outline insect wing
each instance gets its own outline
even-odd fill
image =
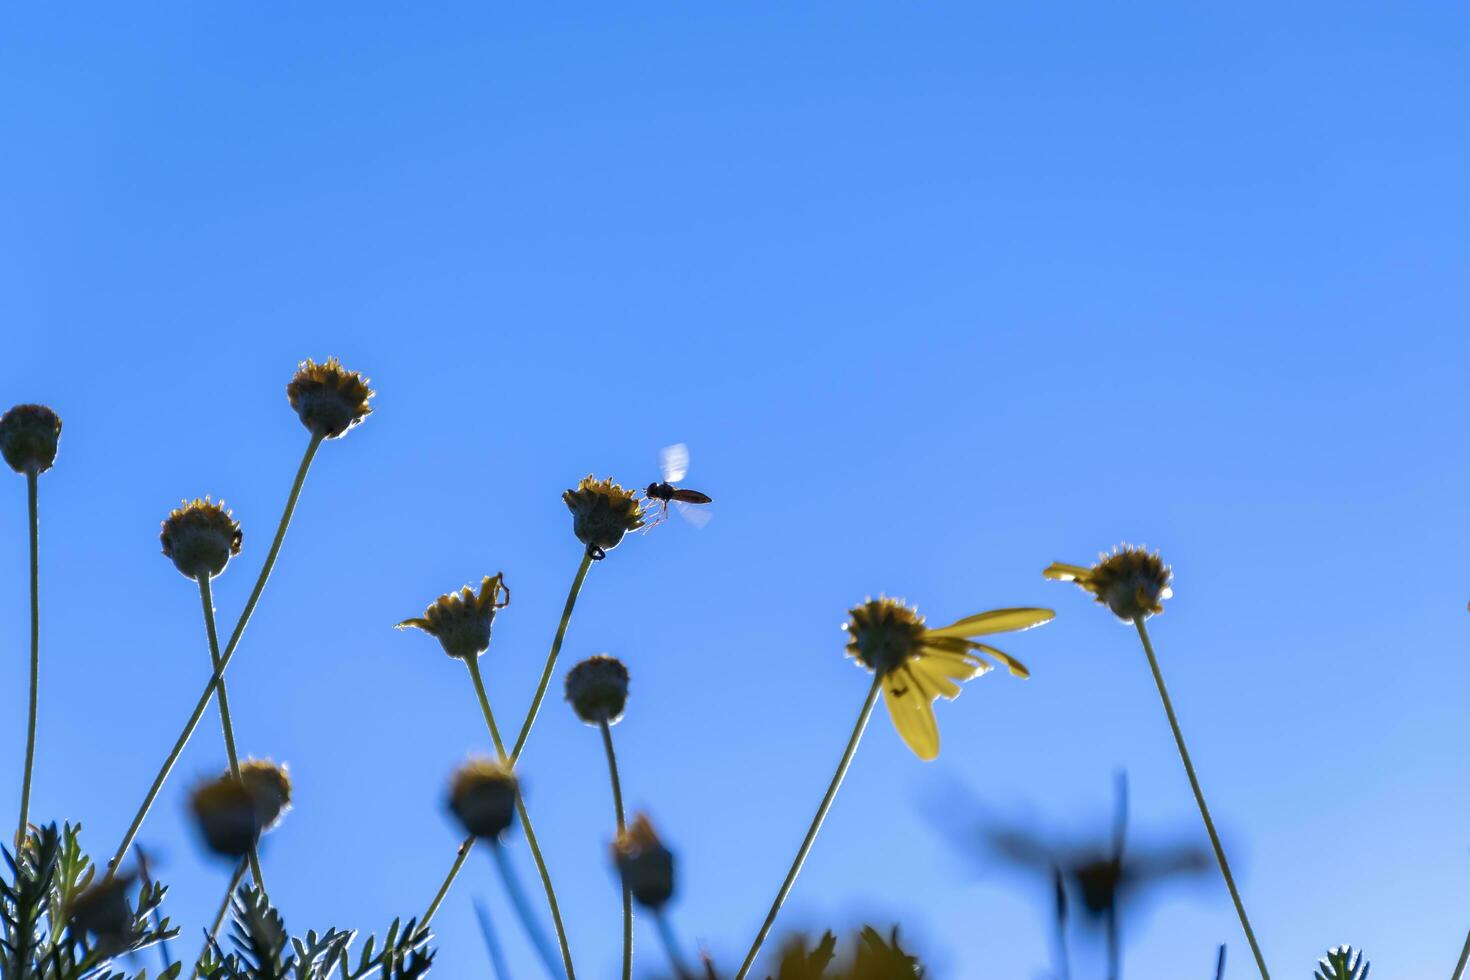
[[[660,465],[663,481],[671,483],[675,483],[681,480],[687,475],[689,463],[689,454],[687,445],[681,443],[666,447],[660,451]]]
[[[704,528],[712,518],[712,512],[705,508],[692,506],[676,498],[673,503],[680,516],[697,528]]]

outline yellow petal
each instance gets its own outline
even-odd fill
[[[419,618],[410,618],[395,624],[395,628],[400,630],[410,628],[416,628],[426,630],[429,628],[430,624],[427,619]]]
[[[1012,675],[1021,678],[1030,678],[1029,670],[1020,662],[1014,658],[995,648],[985,644],[975,643],[975,648],[999,661],[1007,667]]]
[[[992,664],[979,659],[969,652],[958,653],[927,646],[915,661],[927,665],[944,676],[959,681],[964,681],[992,670]]]
[[[1043,571],[1043,576],[1048,579],[1064,581],[1080,581],[1089,577],[1091,573],[1090,568],[1064,563],[1054,563]]]
[[[885,701],[896,729],[905,742],[920,759],[930,761],[937,757],[939,750],[939,735],[930,700],[924,694],[918,681],[906,667],[900,667],[888,674],[883,683]]]
[[[981,636],[1002,632],[1025,630],[1053,619],[1055,614],[1052,610],[1037,608],[1008,608],[981,613],[965,618],[947,626],[928,630],[927,636],[944,638]]]
[[[953,673],[960,673],[960,665],[942,658],[931,658],[920,655],[909,662],[908,666],[911,671],[920,678],[925,690],[936,692],[940,696],[951,700],[959,696],[961,689],[951,677]],[[966,680],[974,674],[975,670],[971,665],[965,665],[965,669],[958,679]]]

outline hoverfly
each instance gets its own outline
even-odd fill
[[[677,444],[660,450],[661,482],[650,483],[643,492],[646,504],[646,513],[657,511],[657,517],[648,524],[649,529],[668,520],[669,506],[671,501],[683,516],[697,526],[702,526],[709,521],[708,512],[694,510],[688,505],[700,505],[712,503],[712,498],[700,491],[674,486],[676,482],[684,478],[688,471],[689,457],[687,445]]]

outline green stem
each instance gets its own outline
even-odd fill
[[[842,757],[787,875],[735,979],[742,980],[747,976],[787,897],[817,836],[854,756],[875,704],[883,676],[876,673]]]
[[[511,864],[508,854],[498,840],[491,840],[490,845],[491,855],[501,876],[507,895],[522,921],[523,927],[546,968],[549,975],[555,978],[557,974],[556,956],[551,949],[543,931],[537,923],[533,912]]]
[[[665,910],[660,908],[655,914],[658,930],[671,966],[679,980],[688,980],[693,976],[685,965],[678,942]]]
[[[534,697],[514,746],[509,756],[509,761],[513,765],[518,761],[532,728],[549,685],[560,650],[581,588],[592,563],[590,548],[584,554],[569,592],[554,639]]]
[[[567,980],[576,980],[569,945],[552,882],[523,800],[518,793],[516,802],[517,812],[545,891],[556,932],[566,973]],[[493,742],[502,762],[512,765],[507,754],[490,706],[479,667],[478,658],[466,659],[483,715]]]
[[[230,774],[236,782],[243,784],[234,734],[216,628],[209,574],[199,575],[198,581],[210,652],[212,665],[218,680],[219,708]],[[253,879],[262,896],[269,900],[259,862],[256,844],[252,842],[248,852],[248,860]]]
[[[1468,962],[1470,962],[1470,934],[1468,934],[1458,962],[1453,975],[1452,980],[1461,980],[1464,974]]]
[[[601,719],[599,725],[608,765],[612,790],[617,832],[620,838],[625,830],[625,813],[617,761],[609,721]],[[623,942],[623,959],[622,980],[631,980],[633,953],[633,919],[631,891],[625,882],[622,886]]]
[[[29,470],[26,475],[28,504],[30,563],[29,569],[31,625],[29,699],[27,737],[19,818],[16,842],[17,854],[26,837],[29,823],[29,808],[35,750],[38,709],[40,659],[39,654],[39,583],[38,560],[38,473]]]
[[[227,913],[230,908],[235,891],[244,875],[248,862],[242,861],[237,864],[229,882],[223,899],[205,939],[204,945],[196,962],[193,974],[197,976],[199,972],[199,967],[209,953],[217,937]]]
[[[450,870],[430,904],[422,916],[420,922],[421,926],[427,927],[433,918],[466,860],[476,841],[475,836],[469,835],[459,846],[456,859]]]
[[[1263,980],[1269,980],[1269,974],[1249,921],[1227,859],[1197,777],[1146,627],[1143,616],[1136,616],[1133,620],[1145,652],[1183,764],[1220,868],[1239,919]]]
[[[115,854],[108,862],[107,880],[114,876],[174,766],[205,712],[241,638],[273,568],[283,542],[308,471],[322,440],[321,435],[313,435],[300,464],[272,543],[253,589],[222,655],[219,668],[210,678],[193,711],[160,769]]]

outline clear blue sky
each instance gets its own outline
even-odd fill
[[[183,496],[222,494],[245,526],[245,553],[216,585],[222,619],[232,623],[259,564],[305,437],[282,394],[297,359],[338,354],[380,388],[373,418],[319,456],[276,574],[229,675],[243,750],[290,761],[299,801],[265,854],[273,894],[293,927],[372,927],[423,910],[458,840],[441,804],[448,772],[487,742],[465,672],[426,639],[389,628],[444,591],[504,568],[515,594],[484,665],[507,728],[523,712],[579,555],[559,493],[588,471],[646,483],[661,445],[684,440],[717,515],[705,531],[676,524],[629,543],[593,570],[568,638],[565,665],[599,650],[627,659],[635,688],[619,738],[630,805],[650,809],[683,859],[677,926],[730,965],[751,939],[837,758],[867,682],[842,656],[844,610],[871,592],[905,595],[937,619],[1015,603],[1053,605],[1058,621],[1003,645],[1034,668],[1029,683],[992,674],[939,708],[944,754],[921,765],[878,715],[782,922],[793,927],[900,919],[943,977],[1031,977],[1047,958],[1035,897],[974,870],[934,827],[933,798],[958,781],[1000,809],[1082,831],[1105,819],[1114,767],[1130,770],[1140,827],[1203,836],[1135,637],[1040,569],[1130,539],[1164,549],[1178,592],[1154,635],[1267,955],[1280,977],[1303,976],[1329,943],[1365,945],[1386,977],[1447,976],[1470,918],[1470,765],[1466,753],[1467,360],[1470,20],[1461,4],[1294,4],[463,4],[72,4],[10,9],[0,33],[0,401],[47,401],[66,421],[59,465],[42,479],[45,684],[34,816],[82,819],[93,851],[110,852],[208,672],[196,594],[158,553],[158,520]],[[610,811],[597,736],[551,700],[524,759],[528,791],[586,976],[613,975],[618,902],[605,856]],[[212,712],[146,827],[191,952],[225,880],[197,851],[182,812],[187,785],[224,764]],[[1224,888],[1201,887],[1154,911],[1132,932],[1132,976],[1207,976],[1216,942],[1232,944],[1232,978],[1250,971]],[[11,735],[0,758],[0,803],[9,813],[19,782],[25,655],[24,480],[0,479],[0,656]],[[469,898],[487,896],[525,976],[537,975],[486,860],[474,860],[437,919],[445,977],[486,971]]]

